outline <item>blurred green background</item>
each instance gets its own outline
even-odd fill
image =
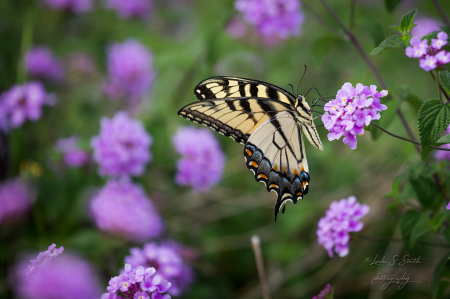
[[[234,298],[249,299],[262,297],[250,240],[251,235],[257,234],[261,237],[264,260],[273,298],[311,298],[329,283],[335,288],[335,298],[430,298],[433,269],[448,249],[421,245],[408,252],[401,242],[374,242],[357,238],[351,241],[349,256],[329,258],[324,248],[317,243],[317,223],[332,202],[353,195],[361,202],[370,206],[370,213],[362,219],[364,235],[386,238],[400,238],[398,222],[402,209],[392,213],[385,208],[392,202],[383,196],[390,192],[393,179],[407,169],[409,165],[422,163],[413,146],[384,134],[375,140],[370,132],[358,137],[358,147],[354,151],[340,141],[328,142],[324,127],[318,129],[325,149],[321,153],[305,142],[311,178],[309,194],[296,205],[289,204],[284,215],[273,221],[274,194],[266,192],[262,184],[258,184],[243,163],[242,146],[214,132],[226,155],[226,165],[222,181],[207,194],[196,194],[173,183],[178,156],[170,140],[179,126],[195,125],[177,116],[177,110],[195,100],[193,88],[200,81],[214,75],[230,75],[258,79],[289,89],[288,83],[296,86],[306,65],[308,69],[300,87],[300,94],[316,86],[323,96],[333,96],[345,82],[380,85],[351,43],[334,35],[319,23],[310,10],[302,7],[305,17],[301,35],[272,46],[264,46],[256,37],[250,40],[235,39],[226,33],[226,27],[231,18],[239,13],[233,7],[234,1],[180,0],[156,1],[150,17],[146,20],[120,19],[114,11],[105,10],[99,2],[91,13],[79,15],[49,10],[33,0],[2,0],[0,4],[0,92],[26,80],[20,58],[31,45],[49,45],[60,60],[66,61],[71,52],[85,52],[94,58],[96,70],[92,75],[81,77],[68,73],[63,83],[46,85],[47,90],[56,94],[58,103],[53,107],[46,107],[40,120],[12,131],[10,138],[11,153],[8,177],[25,176],[33,181],[38,195],[31,214],[22,223],[0,227],[0,299],[13,297],[7,281],[7,274],[18,253],[44,250],[51,242],[79,252],[97,267],[105,289],[110,277],[117,274],[132,243],[102,234],[94,227],[86,211],[86,204],[93,189],[103,186],[106,180],[99,177],[95,166],[88,169],[54,169],[60,158],[54,149],[55,140],[76,134],[80,136],[84,148],[88,149],[91,137],[98,134],[100,117],[111,117],[122,108],[120,102],[111,102],[102,94],[101,85],[106,75],[106,49],[109,44],[133,38],[141,42],[153,53],[156,78],[150,96],[135,117],[143,121],[154,142],[151,148],[153,158],[144,175],[134,180],[145,187],[167,225],[165,237],[177,240],[199,252],[194,266],[197,277],[189,292],[182,298]],[[387,127],[394,133],[407,136],[397,116],[389,113],[405,95],[413,94],[422,102],[437,95],[436,86],[428,74],[418,67],[418,61],[407,58],[403,51],[392,50],[370,57],[389,87],[391,98],[385,102],[389,108],[381,115],[394,120]],[[368,54],[385,38],[396,33],[388,25],[399,24],[402,15],[413,8],[419,8],[419,16],[440,19],[432,1],[404,1],[391,12],[387,11],[384,1],[357,1],[351,28]],[[364,261],[368,257],[391,257],[396,254],[425,258],[420,264],[401,267],[370,266]],[[421,283],[408,284],[402,291],[393,286],[383,290],[371,281],[378,273],[407,275]],[[329,1],[345,24],[349,24],[352,1]],[[402,101],[401,108],[417,137],[417,107]],[[304,1],[335,29],[340,30],[318,1]],[[26,166],[35,163],[42,170],[36,175]],[[423,241],[439,242],[438,236],[430,234]],[[440,1],[446,11],[450,13],[450,1]],[[318,95],[312,90],[308,100]]]

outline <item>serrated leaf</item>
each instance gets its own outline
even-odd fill
[[[420,237],[427,233],[431,231],[431,227],[429,224],[429,219],[427,213],[422,213],[422,214],[415,210],[410,210],[405,213],[401,217],[399,225],[401,233],[404,243],[406,249],[411,250],[417,242]]]
[[[448,135],[445,135],[438,140],[437,143],[440,144],[446,144],[450,143],[450,134],[446,134]]]
[[[423,36],[421,39],[422,40],[427,39],[430,43],[431,41],[431,39],[435,39],[437,38],[437,34],[441,31],[435,31],[433,32],[432,32]]]
[[[396,25],[389,25],[390,28],[398,31],[401,33],[402,31],[401,27]]]
[[[428,147],[421,147],[420,153],[421,157],[421,161],[422,159],[423,163],[426,163],[428,158],[430,154],[433,150],[432,148]]]
[[[411,30],[415,25],[414,24],[414,20],[417,15],[418,11],[419,10],[415,9],[405,14],[402,18],[401,23],[401,27],[400,25],[403,34],[409,34]]]
[[[431,145],[435,144],[442,134],[446,129],[450,123],[450,107],[447,105],[442,105],[438,99],[430,99],[424,103],[419,111],[418,118],[419,136],[422,147],[427,147]]]
[[[393,35],[395,36],[391,36],[382,41],[370,54],[371,55],[379,54],[380,53],[385,50],[389,49],[393,49],[402,48],[403,42],[401,38],[401,36],[397,35]]]
[[[445,288],[449,285],[448,281],[441,281],[441,277],[442,278],[447,275],[450,270],[450,252],[448,252],[441,260],[437,266],[434,272],[434,274],[432,296],[433,299],[438,299]]]
[[[433,232],[437,232],[440,228],[443,222],[444,221],[448,218],[449,214],[447,211],[448,210],[445,210],[434,215],[434,217],[430,220],[430,224]]]
[[[434,208],[438,207],[443,200],[442,195],[439,189],[436,185],[432,177],[436,173],[436,169],[428,167],[418,165],[410,168],[407,173],[409,181],[414,192],[416,197],[423,208]]]
[[[440,71],[439,74],[439,80],[443,88],[448,92],[450,92],[450,72],[447,70],[443,71]]]
[[[401,0],[384,0],[385,5],[386,9],[390,12],[392,12],[397,6],[399,4],[403,1]]]

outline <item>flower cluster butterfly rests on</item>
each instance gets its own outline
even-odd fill
[[[211,77],[201,82],[195,87],[194,92],[199,101],[190,104],[179,110],[178,115],[200,124],[207,126],[224,135],[233,139],[237,142],[244,144],[244,154],[247,167],[254,172],[256,181],[265,183],[268,191],[276,191],[277,199],[275,206],[275,222],[280,209],[284,214],[286,201],[290,201],[295,204],[308,193],[308,186],[310,179],[302,136],[303,132],[311,144],[319,150],[323,152],[323,146],[313,121],[312,110],[302,95],[295,96],[288,91],[274,85],[257,80],[225,76]]]

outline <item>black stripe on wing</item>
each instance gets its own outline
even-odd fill
[[[200,101],[215,99],[238,97],[254,97],[270,99],[287,104],[292,105],[296,104],[296,97],[286,90],[272,84],[262,81],[251,79],[227,76],[217,76],[204,80],[197,85],[194,90],[194,93]]]

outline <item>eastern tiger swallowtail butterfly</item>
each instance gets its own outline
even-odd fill
[[[308,186],[310,179],[302,135],[303,132],[311,144],[319,150],[323,152],[323,146],[313,121],[312,110],[302,95],[295,96],[286,90],[271,84],[257,80],[225,76],[220,76],[207,79],[199,83],[195,88],[194,92],[199,101],[189,104],[178,111],[179,115],[192,121],[209,127],[218,132],[244,145],[244,154],[247,167],[253,171],[256,181],[265,183],[268,191],[276,191],[277,199],[275,206],[275,222],[280,209],[284,214],[286,201],[296,202],[308,193]]]

